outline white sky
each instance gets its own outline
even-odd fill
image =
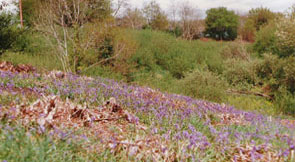
[[[9,6],[8,6],[4,9],[9,9],[7,10],[14,12],[12,11],[16,10],[16,6],[12,5],[11,3],[16,0],[0,0],[0,4],[1,2],[5,2],[9,4]]]
[[[161,6],[166,11],[173,2],[177,4],[177,3],[181,2],[186,1],[190,2],[192,5],[197,7],[204,13],[207,9],[217,7],[223,6],[241,13],[245,13],[249,11],[251,8],[264,7],[270,8],[272,11],[279,12],[283,12],[285,11],[294,4],[295,4],[295,0],[156,0]],[[142,7],[142,4],[145,3],[149,2],[151,0],[129,0],[132,5],[138,7]]]

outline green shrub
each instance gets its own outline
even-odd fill
[[[182,41],[176,41],[174,37],[169,34],[159,33],[161,32],[142,31],[144,32],[140,32],[139,39],[139,45],[138,49],[133,57],[133,61],[139,69],[143,68],[147,70],[152,71],[164,70],[168,71],[176,78],[180,78],[184,77],[184,73],[187,72],[193,68],[196,62],[197,61],[193,59],[198,55],[193,50],[189,44]]]
[[[183,32],[182,28],[178,25],[176,27],[170,30],[169,29],[169,33],[173,34],[176,38],[177,36],[177,38],[182,36]]]
[[[4,13],[6,12],[1,12],[0,15],[0,56],[6,50],[11,48],[13,43],[17,37],[18,33],[16,32],[18,32],[13,23],[13,16],[10,14]]]
[[[136,64],[136,69],[147,70],[153,72],[164,70],[169,72],[172,76],[178,79],[183,78],[186,73],[193,69],[198,65],[209,63],[211,68],[216,71],[222,71],[222,61],[219,55],[220,48],[226,43],[212,42],[208,42],[194,41],[190,42],[183,40],[178,40],[173,36],[167,33],[151,31],[149,30],[144,30],[142,31],[132,31],[131,34],[135,35],[138,45],[137,49],[135,53],[132,57],[133,62]]]
[[[207,70],[194,70],[193,72],[188,74],[181,82],[180,80],[180,87],[185,95],[191,96],[197,98],[211,101],[220,102],[224,101],[226,94],[227,87],[227,83],[223,80],[217,75]]]
[[[295,97],[294,93],[293,95],[289,92],[283,88],[282,89],[281,88],[277,94],[276,92],[276,98],[275,102],[276,110],[279,112],[277,113],[282,113],[286,115],[288,115],[295,116]]]
[[[272,78],[282,78],[283,74],[283,67],[284,65],[283,60],[278,57],[278,56],[270,54],[264,54],[263,57],[263,59],[257,67],[257,75],[260,77],[268,80]]]
[[[253,47],[255,51],[256,51],[260,54],[267,53],[272,53],[277,55],[281,57],[295,56],[295,19],[293,16],[287,15],[280,15],[276,20],[271,22],[267,25],[262,28],[261,29],[256,35],[256,40]]]
[[[266,86],[270,88],[271,92],[276,92],[281,85],[280,81],[283,80],[284,76],[284,61],[277,56],[272,54],[264,54],[263,56],[263,60],[256,66],[257,75],[263,82],[265,87]]]
[[[273,92],[277,92],[280,87],[283,87],[291,93],[295,93],[295,58],[292,56],[285,58],[279,58],[278,56],[269,54],[268,55],[264,55],[264,58],[256,68],[257,72],[257,76],[261,78],[265,83],[269,85],[272,91]]]
[[[255,37],[256,29],[254,23],[254,21],[248,18],[243,26],[240,27],[239,35],[241,35],[241,38],[246,41],[253,42],[255,41]]]
[[[284,64],[283,71],[284,69],[284,77],[281,81],[281,84],[285,85],[288,91],[292,93],[293,94],[295,94],[295,56],[291,56],[291,57],[286,58]]]
[[[246,46],[243,42],[232,42],[227,45],[227,46],[223,48],[221,52],[221,56],[225,59],[236,59],[249,60],[250,58],[250,53],[248,53]]]
[[[35,31],[33,31],[29,29],[24,29],[20,31],[15,41],[12,45],[12,49],[14,52],[18,52],[29,53],[33,55],[38,54],[42,54],[52,52],[53,54],[55,50],[50,46],[49,45],[48,41],[39,33]]]
[[[249,20],[253,21],[254,24],[253,24],[257,32],[258,31],[262,28],[260,27],[262,27],[267,24],[271,21],[274,20],[276,15],[271,10],[267,8],[259,7],[261,8],[252,9],[249,11],[248,18]]]
[[[277,42],[277,38],[275,33],[276,31],[276,26],[273,22],[271,23],[270,23],[259,30],[256,35],[256,39],[254,44],[253,47],[254,51],[258,52],[258,53],[260,56],[265,53],[271,53],[275,54],[278,53],[278,48],[276,44]]]
[[[243,86],[254,85],[256,84],[258,79],[256,73],[257,70],[256,69],[259,63],[258,64],[258,60],[249,61],[245,61],[233,59],[230,59],[224,62],[226,68],[225,69],[223,73],[224,79],[225,77],[228,82],[228,83],[234,86]]]
[[[275,34],[275,37],[276,35],[278,41],[277,42],[278,53],[280,57],[295,56],[295,17],[283,17],[279,19],[276,24],[277,26],[277,30]]]

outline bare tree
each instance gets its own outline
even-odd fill
[[[146,19],[147,19],[148,24],[152,29],[157,30],[165,30],[167,29],[169,24],[167,15],[166,14],[161,8],[159,4],[154,0],[153,0],[146,4],[145,4],[143,9],[142,10]]]
[[[170,17],[169,15],[171,22],[172,20],[172,28],[175,28],[176,27],[178,12],[178,7],[175,1],[176,0],[172,0],[169,7],[169,13]]]
[[[82,15],[80,7],[81,3],[77,0],[73,2],[74,10],[75,11],[71,11],[68,2],[64,0],[49,0],[41,3],[39,7],[38,16],[37,20],[35,22],[36,29],[41,32],[45,34],[46,38],[50,41],[53,37],[57,45],[58,52],[56,53],[62,64],[63,70],[67,72],[71,71],[70,67],[69,56],[69,41],[73,39],[73,33],[69,31],[69,24],[81,24],[80,20],[81,20]],[[55,45],[52,43],[53,47]]]
[[[105,14],[108,4],[104,5],[105,1],[101,0],[49,0],[45,1],[42,1],[39,6],[38,17],[35,22],[35,26],[37,30],[43,33],[48,40],[54,47],[56,46],[58,51],[56,54],[62,64],[64,71],[69,72],[74,68],[74,72],[77,72],[79,64],[86,52],[91,49],[98,49],[105,39],[104,34],[108,32],[109,27],[113,26],[108,23],[103,23],[95,20],[99,20],[101,15]],[[104,60],[98,60],[98,62],[88,61],[95,65],[105,62],[107,60],[114,59],[119,54],[115,54],[115,55],[111,57]]]
[[[112,6],[113,10],[113,15],[114,17],[118,16],[118,15],[122,9],[127,8],[128,4],[128,0],[113,0]]]
[[[5,2],[1,2],[0,5],[0,11],[4,10],[5,7],[9,5]]]
[[[134,8],[136,9],[129,8],[124,12],[124,16],[122,18],[121,22],[121,26],[126,27],[128,27],[134,29],[140,29],[146,24],[146,20],[143,15],[143,14],[140,9]]]
[[[179,16],[181,21],[181,25],[183,29],[183,38],[190,40],[194,39],[193,38],[201,33],[203,29],[203,26],[200,20],[199,12],[196,6],[195,9],[192,4],[191,5],[188,1],[184,1],[178,6],[180,6],[179,11]]]
[[[22,0],[19,0],[19,10],[20,18],[21,28],[23,28],[23,17],[22,4]]]

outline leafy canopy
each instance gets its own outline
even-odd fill
[[[249,12],[248,17],[248,21],[251,21],[255,24],[253,24],[256,30],[256,31],[260,30],[261,27],[267,24],[272,20],[274,19],[276,15],[275,16],[275,12],[274,14],[270,9],[261,7],[262,8],[251,9]]]
[[[207,16],[205,20],[206,26],[206,34],[209,34],[210,37],[219,40],[233,40],[237,37],[238,23],[238,16],[232,11],[226,10],[228,9],[224,7],[220,7],[218,8],[214,8],[207,10]]]
[[[11,48],[13,43],[15,40],[17,36],[17,32],[16,34],[14,23],[13,20],[13,16],[11,14],[3,12],[4,13],[0,13],[0,54],[1,54],[6,50]]]
[[[155,2],[157,1],[151,1],[151,2],[145,5],[143,9],[143,12],[148,22],[148,26],[155,30],[165,30],[167,29],[169,24],[167,16],[161,9],[158,3]]]

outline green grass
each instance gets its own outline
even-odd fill
[[[270,101],[267,100],[260,97],[254,96],[247,96],[243,95],[245,96],[229,96],[227,102],[230,105],[232,105],[238,108],[239,109],[249,111],[255,111],[263,114],[272,115],[276,115],[277,113],[275,110],[274,104]]]
[[[61,70],[62,68],[62,66],[60,62],[55,55],[51,54],[34,54],[34,55],[26,53],[21,53],[9,52],[5,52],[0,58],[0,60],[5,61],[9,61],[13,63],[14,64],[28,64],[33,66],[39,69],[56,70]]]
[[[63,139],[53,137],[47,132],[41,134],[37,127],[36,129],[31,128],[30,130],[21,126],[14,125],[14,126],[3,125],[0,123],[1,128],[0,133],[0,140],[2,141],[0,147],[0,161],[19,162],[56,162],[67,161],[65,162],[78,161],[82,162],[89,161],[106,161],[106,159],[112,161],[116,161],[116,156],[113,156],[107,149],[100,153],[89,153],[83,148],[84,140],[73,140],[70,136]]]

